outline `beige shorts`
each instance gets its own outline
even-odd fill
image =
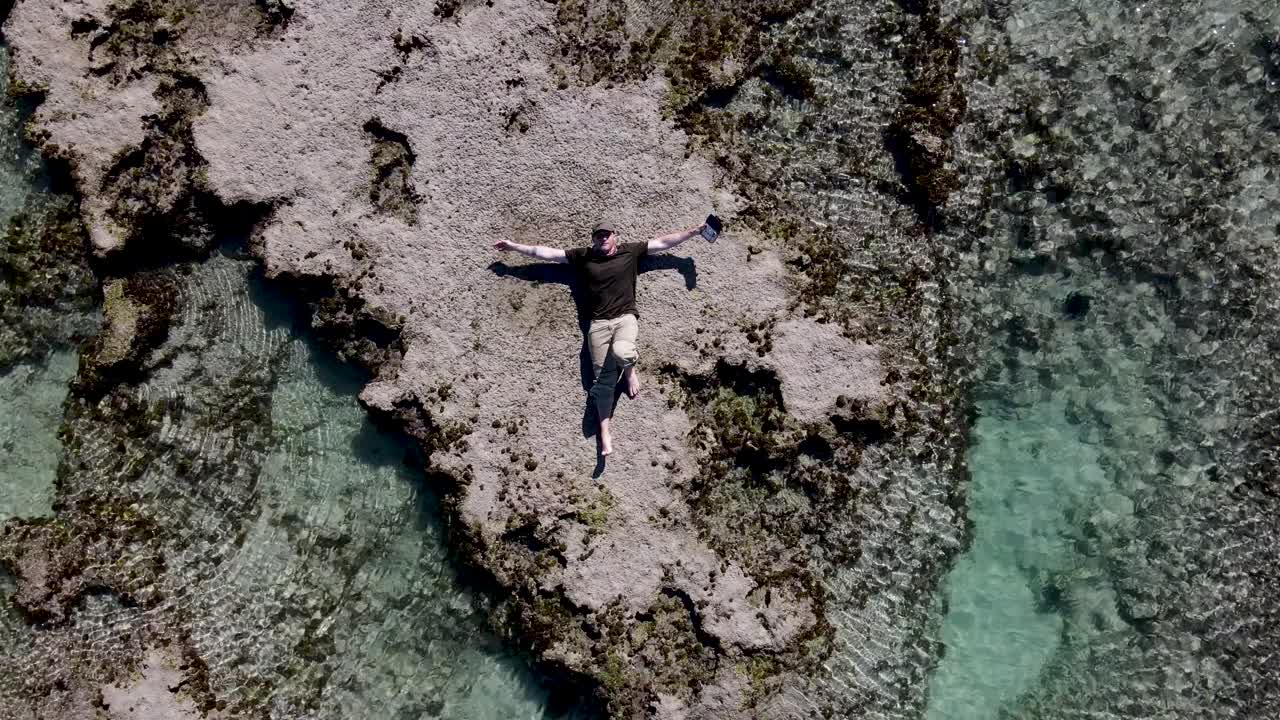
[[[603,419],[610,417],[614,395],[614,390],[620,378],[621,373],[635,364],[637,360],[638,319],[635,315],[626,314],[617,318],[606,320],[593,320],[590,324],[587,337],[594,373],[594,383],[591,389],[591,396],[595,402],[598,418]]]

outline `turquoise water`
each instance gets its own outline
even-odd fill
[[[1065,567],[1071,555],[1061,528],[1071,490],[1085,491],[1105,484],[1095,451],[1079,442],[1072,427],[1063,427],[1061,408],[1046,404],[1001,418],[983,416],[973,431],[979,439],[969,460],[974,482],[969,498],[970,517],[975,521],[973,546],[952,571],[944,590],[948,601],[948,616],[942,639],[949,651],[932,682],[929,718],[963,720],[989,718],[993,708],[1008,704],[1035,683],[1040,670],[1056,651],[1065,620],[1043,606],[1042,593],[1033,585],[1027,571],[1042,567]]]
[[[40,516],[49,513],[52,499],[52,485],[59,455],[56,435],[69,382],[76,370],[76,355],[71,348],[64,348],[42,361],[0,369],[0,469],[0,522],[15,516]],[[14,104],[6,99],[9,58],[7,49],[0,45],[0,229],[7,227],[10,221],[30,200],[45,190],[45,176],[39,159],[20,138],[20,123],[22,114]]]
[[[55,473],[60,456],[60,445],[56,436],[62,417],[62,405],[77,367],[77,354],[70,349],[52,353],[44,362],[18,365],[0,375],[0,468],[4,469],[0,474],[0,524],[12,517],[39,517],[50,514]]]
[[[228,343],[268,361],[277,377],[271,397],[272,444],[257,482],[260,512],[238,551],[206,585],[254,602],[242,604],[224,596],[208,606],[201,649],[215,673],[226,663],[295,664],[299,676],[308,677],[307,663],[289,657],[300,627],[318,618],[333,645],[321,717],[357,717],[377,707],[379,714],[466,719],[546,718],[548,695],[521,660],[508,654],[485,628],[481,600],[465,589],[446,551],[436,497],[426,492],[419,459],[407,454],[408,442],[375,429],[354,399],[365,378],[319,351],[300,334],[294,311],[252,275],[251,264],[215,257],[190,284],[192,296],[227,304]],[[276,622],[279,613],[298,606],[311,608],[295,621]],[[238,631],[251,639],[245,646],[225,641]]]
[[[1267,447],[1246,445],[1260,407],[1254,393],[1274,392],[1274,267],[1280,222],[1276,194],[1278,6],[1264,2],[1125,4],[1027,0],[984,14],[969,33],[970,125],[960,136],[962,170],[994,184],[989,210],[975,197],[958,197],[957,215],[971,224],[951,233],[973,244],[964,257],[965,281],[952,287],[977,336],[976,413],[969,452],[971,544],[949,572],[940,598],[947,611],[938,634],[946,652],[929,681],[929,719],[1128,717],[1264,717],[1273,665],[1265,658],[1275,635],[1250,618],[1264,616],[1271,592],[1248,576],[1274,564],[1274,532],[1250,517],[1271,503],[1245,490],[1246,457]]]
[[[273,708],[293,714],[311,706],[310,717],[350,718],[376,711],[387,717],[434,717],[458,720],[558,718],[546,688],[522,659],[511,654],[486,628],[484,599],[467,589],[446,549],[437,498],[430,493],[408,440],[376,430],[354,398],[367,378],[318,349],[307,337],[304,314],[258,277],[253,262],[219,253],[183,277],[182,310],[167,344],[177,352],[139,391],[146,401],[186,405],[160,433],[203,448],[223,442],[217,430],[199,422],[204,402],[215,404],[231,378],[269,378],[270,441],[253,484],[253,504],[239,520],[239,538],[228,529],[210,550],[223,558],[214,568],[186,552],[169,559],[164,610],[179,613],[210,673],[231,704],[254,696],[242,687],[267,679]],[[199,494],[187,501],[169,502],[165,525],[205,528]],[[170,494],[187,483],[159,472],[149,478],[157,494]]]
[[[974,720],[993,717],[1036,686],[1041,672],[1058,651],[1066,632],[1132,632],[1116,612],[1114,592],[1099,561],[1081,553],[1076,544],[1082,522],[1131,523],[1135,505],[1109,478],[1097,447],[1081,438],[1080,428],[1067,421],[1071,409],[1062,401],[1047,400],[1024,408],[983,407],[984,415],[976,422],[970,464],[973,479],[968,508],[974,524],[972,545],[950,573],[944,587],[948,608],[941,638],[948,650],[931,682],[928,717],[940,720]]]
[[[934,720],[974,720],[997,717],[1040,717],[1019,709],[1020,704],[1074,669],[1073,662],[1097,662],[1115,647],[1138,643],[1145,629],[1133,616],[1140,613],[1126,583],[1126,554],[1141,533],[1138,514],[1149,512],[1162,479],[1155,456],[1176,442],[1159,390],[1148,385],[1158,360],[1157,341],[1175,330],[1153,286],[1144,283],[1120,284],[1087,257],[1073,264],[1069,281],[1049,275],[1017,274],[1004,280],[1000,316],[1019,320],[1004,325],[985,354],[969,457],[968,517],[973,526],[970,545],[951,570],[942,589],[947,611],[939,637],[947,650],[929,683],[928,717]],[[1063,300],[1083,285],[1098,297],[1081,319],[1065,314]],[[1188,493],[1213,492],[1206,482],[1188,474]],[[1189,497],[1164,510],[1175,514],[1192,512]]]

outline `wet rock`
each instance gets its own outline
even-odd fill
[[[219,711],[207,712],[181,689],[191,682],[192,664],[174,656],[171,649],[153,649],[148,652],[130,681],[124,681],[102,687],[100,705],[110,720],[140,720],[158,718],[169,720],[198,720],[224,718],[225,714]]]
[[[12,598],[13,602],[27,617],[36,622],[62,620],[70,603],[77,599],[88,583],[78,572],[85,562],[86,548],[83,542],[72,538],[70,528],[48,524],[23,529],[15,525],[5,528],[6,557],[2,559],[12,570],[17,581],[17,589]],[[21,550],[11,549],[21,545]]]
[[[273,27],[269,17],[280,15],[285,3],[230,0],[204,3],[179,0],[132,0],[118,4],[79,0],[67,3],[27,3],[6,22],[5,35],[14,52],[14,81],[18,88],[42,99],[33,119],[33,138],[46,154],[65,162],[83,199],[82,209],[94,251],[105,256],[155,230],[149,223],[179,222],[198,183],[198,161],[189,151],[189,129],[192,116],[200,111],[198,98],[193,100],[191,80],[216,52],[250,43]]]
[[[111,383],[134,376],[142,369],[149,353],[166,339],[173,316],[179,310],[177,290],[172,278],[166,271],[156,271],[108,281],[103,292],[103,329],[86,349],[82,362],[82,371],[77,381],[83,391],[91,394],[103,392]]]
[[[1134,623],[1148,622],[1157,618],[1161,613],[1161,609],[1157,604],[1134,599],[1122,595],[1120,607],[1120,611],[1127,621]]]
[[[908,194],[923,222],[935,226],[950,194],[958,187],[958,179],[949,165],[953,157],[950,139],[968,108],[964,90],[957,80],[960,57],[960,38],[954,27],[943,25],[940,2],[931,0],[917,4],[912,10],[919,16],[903,54],[904,62],[910,81],[903,90],[901,104],[885,132],[889,149],[896,159]]]
[[[1063,311],[1066,316],[1074,320],[1079,320],[1084,318],[1088,313],[1090,309],[1092,301],[1092,297],[1087,294],[1076,291],[1073,291],[1068,295],[1063,304]]]
[[[30,622],[59,624],[66,622],[74,606],[82,601],[85,594],[96,590],[119,589],[118,595],[136,603],[155,599],[144,588],[154,579],[157,568],[154,560],[137,562],[127,569],[113,563],[126,543],[123,537],[140,519],[126,508],[100,503],[83,516],[31,521],[14,521],[6,525],[0,538],[0,561],[13,572],[18,586],[11,600]]]
[[[1004,325],[1008,346],[1032,352],[1037,352],[1042,344],[1037,330],[1030,325],[1025,317],[1019,315],[1008,319]]]
[[[769,27],[796,15],[812,5],[814,0],[761,1],[691,0],[682,3],[678,12],[663,12],[648,3],[631,0],[572,0],[558,4],[555,20],[559,49],[553,60],[556,75],[564,77],[562,84],[620,83],[641,80],[661,71],[672,82],[666,104],[692,126],[706,121],[700,115],[703,103],[724,104],[749,77],[760,76],[801,97],[812,95],[812,77],[781,47],[774,46],[765,38]]]
[[[94,313],[97,279],[88,264],[87,234],[70,197],[56,196],[46,203],[32,203],[12,219],[0,243],[0,368],[26,359],[39,359],[52,348],[74,344],[90,336],[97,325]]]

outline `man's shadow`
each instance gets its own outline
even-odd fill
[[[594,406],[588,395],[594,381],[594,370],[590,355],[587,335],[591,320],[585,288],[579,283],[572,268],[568,264],[539,262],[516,265],[509,265],[501,261],[494,261],[488,268],[499,277],[513,277],[539,284],[546,283],[564,285],[569,288],[574,302],[577,320],[582,341],[579,357],[580,380],[584,395],[584,409],[581,428],[584,438],[592,438],[598,434],[598,423]],[[640,262],[638,270],[640,274],[660,270],[675,270],[683,276],[687,291],[697,287],[697,269],[694,259],[662,255],[653,255],[644,257]],[[620,398],[626,394],[620,383],[615,390],[610,413],[611,418]],[[600,477],[605,466],[605,456],[598,456],[597,465],[592,478]]]

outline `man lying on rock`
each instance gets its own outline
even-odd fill
[[[629,397],[635,398],[640,390],[640,379],[635,367],[637,359],[638,315],[635,296],[639,260],[648,254],[669,250],[704,232],[705,225],[665,235],[646,242],[621,243],[614,224],[600,221],[592,230],[592,246],[565,250],[544,246],[525,245],[505,240],[496,241],[494,247],[501,251],[514,251],[542,260],[569,264],[575,272],[576,280],[584,286],[590,322],[587,338],[594,374],[594,383],[590,391],[599,423],[600,453],[606,457],[612,452],[610,422],[615,388],[621,374]]]

